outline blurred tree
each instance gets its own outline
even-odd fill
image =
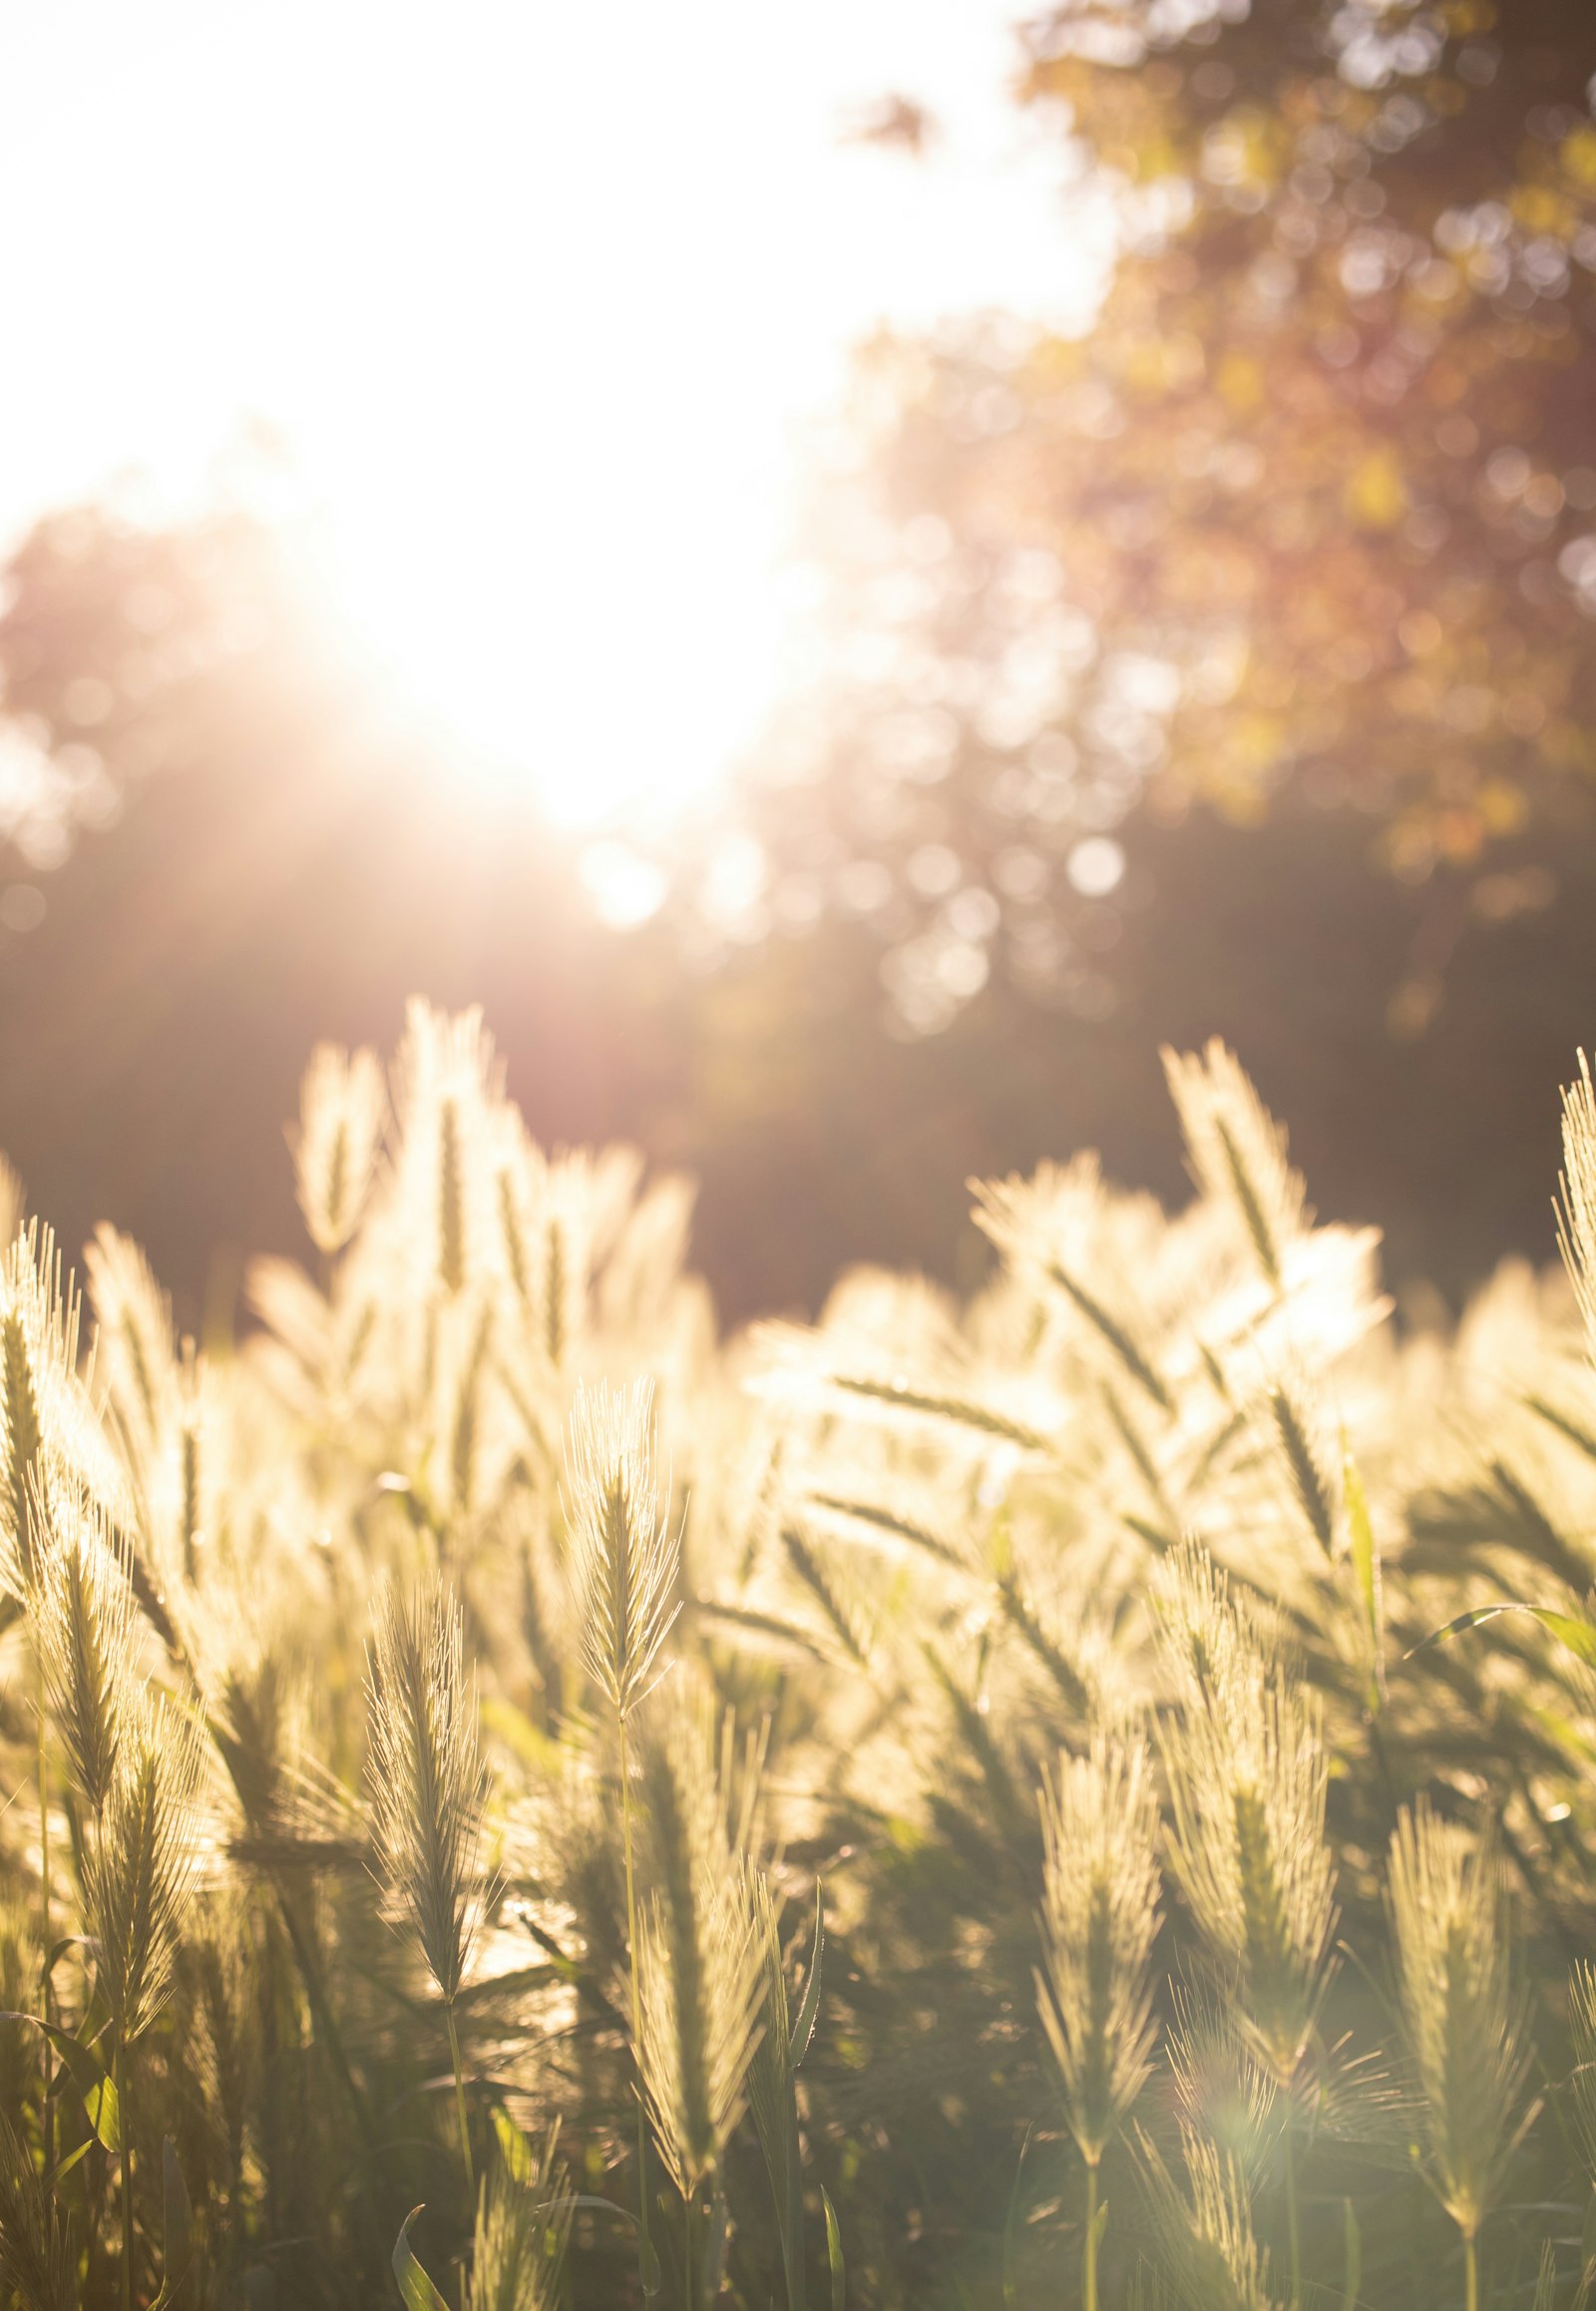
[[[523,802],[453,783],[435,736],[404,724],[318,603],[293,535],[234,509],[165,532],[84,509],[43,523],[11,561],[0,617],[0,1135],[73,1248],[104,1213],[146,1239],[196,1321],[216,1247],[296,1242],[287,1164],[264,1156],[317,1036],[392,1044],[406,993],[485,1003],[533,1128],[549,1141],[624,1134],[704,1180],[698,1254],[729,1316],[815,1301],[841,1261],[871,1255],[951,1274],[963,1256],[964,1179],[1097,1142],[1121,1176],[1180,1193],[1155,1044],[1227,1034],[1293,1131],[1329,1213],[1384,1223],[1397,1272],[1459,1293],[1505,1248],[1549,1256],[1556,1102],[1596,990],[1592,616],[1596,609],[1596,15],[1585,0],[1363,4],[1128,0],[1056,10],[1025,32],[1020,99],[1118,183],[1125,241],[1099,328],[1068,340],[991,316],[923,343],[880,342],[861,363],[851,451],[816,511],[814,558],[826,583],[812,683],[773,727],[741,825],[713,835],[666,918],[612,939],[584,911],[573,854]]]
[[[989,317],[925,340],[882,339],[861,364],[855,441],[816,527],[815,560],[830,581],[814,686],[777,735],[761,832],[793,904],[806,876],[883,937],[889,1003],[909,1028],[942,1027],[998,970],[1086,1014],[1105,999],[1096,903],[1121,872],[1117,825],[1138,802],[1167,819],[1198,799],[1244,825],[1287,797],[1366,826],[1369,848],[1396,877],[1439,894],[1390,990],[1398,1035],[1427,1025],[1458,925],[1543,906],[1596,774],[1596,9],[1577,0],[1072,0],[1025,25],[1018,99],[1117,188],[1123,247],[1100,319],[1076,339]],[[1457,878],[1489,882],[1476,906],[1451,895]]]

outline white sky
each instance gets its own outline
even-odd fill
[[[1027,138],[1001,93],[1013,56],[1003,0],[0,0],[0,202],[7,271],[0,354],[0,536],[131,467],[148,467],[168,494],[191,493],[250,412],[281,427],[330,526],[346,600],[418,699],[536,782],[553,807],[578,820],[674,801],[709,784],[770,703],[781,611],[769,575],[792,499],[794,427],[838,392],[849,345],[881,318],[913,323],[986,305],[1062,318],[1080,314],[1101,245],[1062,195],[1058,149]],[[950,130],[930,167],[838,145],[839,122],[890,89],[924,98]],[[523,759],[521,730],[544,734],[544,759]]]

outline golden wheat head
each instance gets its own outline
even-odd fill
[[[1056,1778],[1045,1783],[1040,1798],[1046,1869],[1041,1924],[1044,1962],[1036,1977],[1039,2012],[1062,2079],[1071,2129],[1087,2163],[1094,2166],[1133,2105],[1149,2073],[1154,2037],[1148,1964],[1158,1927],[1157,1805],[1146,1748],[1140,1740],[1116,1739],[1099,1731],[1084,1757],[1061,1757]]]
[[[381,1611],[368,1662],[369,1785],[382,1868],[394,1907],[409,1921],[438,1990],[451,2003],[461,1987],[487,1903],[482,1858],[487,1777],[479,1744],[475,1684],[466,1676],[460,1606],[445,1590],[431,1586],[406,1597],[390,1594]]]
[[[584,1654],[590,1674],[624,1722],[662,1674],[662,1650],[679,1610],[679,1547],[659,1514],[653,1460],[651,1387],[640,1382],[623,1391],[603,1385],[579,1391],[571,1420],[568,1453],[569,1511],[574,1533],[578,1585],[582,1602]]]
[[[1528,2060],[1523,2002],[1514,1989],[1503,1888],[1495,1852],[1459,1824],[1440,1820],[1423,1800],[1399,1816],[1390,1852],[1388,1904],[1395,1937],[1397,1984],[1405,2037],[1422,2098],[1434,2189],[1466,2240],[1472,2239],[1495,2200],[1525,2122],[1521,2102]]]

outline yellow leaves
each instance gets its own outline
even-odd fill
[[[1344,493],[1344,505],[1349,518],[1365,530],[1386,531],[1395,528],[1407,509],[1408,498],[1401,470],[1394,451],[1385,444],[1368,452],[1353,471]]]

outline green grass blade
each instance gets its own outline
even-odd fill
[[[820,2187],[826,2224],[828,2256],[830,2266],[832,2311],[846,2311],[846,2271],[839,2224],[828,2192],[822,2183]]]
[[[392,2257],[392,2267],[406,2311],[449,2311],[449,2306],[419,2263],[410,2247],[408,2235],[411,2225],[422,2209],[418,2204],[406,2218],[394,2246]]]

